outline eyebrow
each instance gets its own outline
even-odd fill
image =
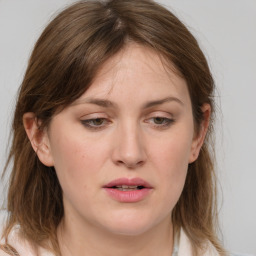
[[[162,99],[149,102],[144,105],[143,108],[146,109],[154,106],[163,104],[167,102],[171,102],[173,101],[178,103],[183,106],[184,104],[181,100],[175,97],[169,97]]]
[[[90,104],[94,104],[103,107],[108,108],[112,108],[117,107],[117,104],[108,100],[95,98],[87,98],[75,102],[71,105],[83,104],[86,103]],[[183,106],[184,104],[181,100],[175,97],[169,97],[165,98],[153,101],[150,101],[144,104],[142,108],[145,109],[146,109],[159,105],[163,104],[167,102],[176,102]]]
[[[83,99],[80,101],[76,101],[78,102],[74,104],[85,104],[83,103],[93,104],[103,107],[108,108],[117,106],[116,105],[116,104],[108,100],[93,98],[85,98],[87,99]]]

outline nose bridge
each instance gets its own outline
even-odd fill
[[[124,122],[120,123],[117,130],[116,135],[116,146],[114,152],[114,159],[116,163],[125,165],[129,168],[133,168],[139,165],[143,164],[146,158],[146,154],[144,148],[142,133],[141,129],[138,123],[131,119],[128,119]]]

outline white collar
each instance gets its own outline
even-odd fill
[[[178,253],[175,255],[172,256],[192,256],[192,247],[191,243],[189,239],[185,233],[183,229],[181,229],[180,234],[179,240]],[[219,256],[219,254],[214,246],[208,241],[205,245],[204,248],[206,249],[202,252],[202,256]],[[174,253],[175,251],[175,245],[174,247]],[[176,249],[177,251],[177,248]]]
[[[16,249],[20,256],[34,256],[35,252],[29,243],[23,239],[22,240],[18,234],[19,228],[18,224],[17,226],[14,227],[9,236],[9,244],[15,248]],[[181,229],[178,237],[178,234],[175,236],[172,256],[192,256],[192,248],[191,243],[184,231],[185,230]],[[205,247],[206,248],[203,253],[202,251],[202,256],[219,256],[218,252],[217,251],[213,245],[209,242],[208,242]],[[54,256],[53,254],[46,250],[42,248],[40,248],[39,253],[40,256]]]

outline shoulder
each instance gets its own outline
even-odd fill
[[[9,236],[8,237],[8,245],[5,245],[5,241],[1,241],[0,250],[0,256],[27,256],[54,256],[50,252],[40,247],[36,251],[33,246],[26,240],[21,237],[20,233],[20,229],[18,225],[12,229],[12,230]]]
[[[7,214],[6,211],[2,210],[0,210],[0,239],[2,236],[3,229]],[[0,256],[8,256],[10,255],[6,253],[5,250],[4,246],[2,244],[2,240],[0,240]]]
[[[6,245],[2,244],[0,244],[0,256],[7,256],[5,255],[11,256],[9,255],[14,256],[19,256],[19,255],[16,250]]]
[[[188,256],[192,256],[192,248],[191,243],[187,236],[183,230],[182,228],[180,232],[180,236],[179,247],[178,256],[184,256],[184,255]],[[219,254],[214,246],[209,242],[207,242],[205,246],[205,249],[203,253],[202,251],[202,256],[219,256]]]
[[[20,237],[19,230],[20,229],[18,225],[16,225],[11,231],[8,237],[8,242],[6,245],[6,241],[2,239],[0,243],[0,256],[4,255],[23,256],[35,256],[35,254],[32,249],[32,248],[29,243]]]
[[[0,249],[0,256],[9,256],[11,255],[6,253]]]
[[[10,254],[7,254],[4,250],[4,248],[2,248],[1,244],[0,247],[0,256],[10,256]]]
[[[20,227],[21,226],[18,225],[14,226],[10,233],[8,237],[8,245],[7,247],[4,239],[0,240],[0,256],[34,256],[38,255],[34,249],[28,241],[22,238],[20,234]],[[53,256],[51,253],[42,248],[39,248],[39,255],[42,256]],[[2,229],[4,222],[0,220],[0,239],[2,235]],[[0,215],[2,214],[0,210]]]

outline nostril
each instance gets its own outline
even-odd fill
[[[141,165],[142,164],[141,160],[140,162],[122,161],[120,160],[116,162],[120,165],[124,165],[128,168],[131,169],[136,168],[136,167]]]
[[[117,143],[117,144],[113,151],[113,158],[112,158],[115,163],[116,164],[120,166],[123,165],[130,169],[133,169],[143,165],[145,162],[146,158],[146,154],[143,149],[141,145],[135,145],[134,138],[130,139],[124,136],[123,136],[121,141]],[[135,142],[138,144],[140,143]],[[132,140],[133,142],[130,141]]]

